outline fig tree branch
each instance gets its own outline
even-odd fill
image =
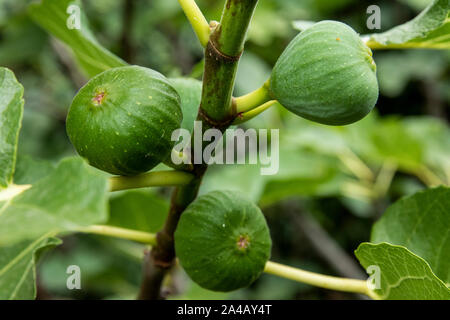
[[[225,5],[219,25],[215,28],[206,47],[205,56],[205,63],[202,96],[200,110],[201,119],[212,127],[220,128],[228,127],[235,117],[235,113],[232,101],[232,95],[238,63],[244,47],[244,40],[257,0],[228,0]]]
[[[171,204],[168,215],[162,230],[157,233],[155,245],[150,252],[146,252],[143,269],[143,278],[138,298],[140,300],[150,300],[161,299],[161,286],[165,275],[173,265],[175,256],[174,243],[174,233],[181,215],[184,210],[195,198],[198,192],[202,175],[200,172],[198,177],[194,179],[186,186],[176,188],[172,195]]]
[[[213,127],[223,131],[231,124],[235,116],[232,103],[232,94],[239,59],[243,50],[245,37],[257,0],[227,0],[223,10],[221,20],[209,37],[206,45],[202,95],[197,119],[203,122],[203,130]],[[146,255],[143,278],[138,299],[161,299],[161,286],[164,276],[173,265],[175,256],[174,247],[174,233],[181,215],[184,210],[196,197],[204,174],[207,168],[206,164],[195,164],[192,173],[195,177],[186,185],[176,188],[173,193],[169,213],[163,229],[157,235],[157,242],[150,254]],[[194,17],[197,10],[193,9],[194,1],[184,1],[186,5],[190,5],[191,10],[188,16]]]

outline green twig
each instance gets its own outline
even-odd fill
[[[375,177],[371,169],[367,166],[363,160],[358,157],[350,148],[346,148],[344,152],[337,154],[338,157],[341,161],[355,176],[361,180],[366,181],[373,181]]]
[[[278,103],[278,101],[276,100],[271,100],[259,106],[248,111],[243,113],[239,113],[233,123],[234,124],[239,124],[247,121],[255,117],[263,112],[272,106]]]
[[[91,226],[80,228],[77,231],[84,233],[96,234],[124,239],[135,241],[152,245],[156,245],[156,235],[151,233],[117,227],[104,225],[91,225]]]
[[[208,42],[210,33],[210,27],[207,21],[199,8],[194,0],[178,0],[178,1],[195,32],[202,46],[205,47]]]
[[[412,172],[423,182],[423,183],[429,187],[433,187],[441,185],[445,185],[444,181],[443,181],[430,169],[425,165],[422,165],[420,168]]]
[[[398,167],[398,165],[394,162],[388,161],[388,160],[383,163],[383,164],[381,169],[377,176],[376,180],[374,184],[374,192],[376,193],[377,197],[382,197],[386,195],[392,182],[392,180]]]
[[[161,186],[174,186],[185,185],[189,183],[195,176],[191,174],[183,171],[167,170],[169,171],[156,171],[143,174],[135,176],[116,176],[110,178],[110,191],[116,191],[129,189],[150,187]]]
[[[343,278],[324,275],[307,271],[273,262],[267,261],[264,272],[295,281],[315,286],[332,290],[356,293],[364,294],[374,299],[380,299],[376,293],[371,290],[367,284],[367,281],[354,279]]]
[[[252,92],[240,97],[234,98],[234,102],[236,106],[236,111],[238,114],[241,113],[246,112],[255,108],[267,102],[272,99],[269,90],[270,80],[267,80],[262,87],[259,88]]]

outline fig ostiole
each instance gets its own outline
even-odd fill
[[[214,291],[230,291],[249,286],[253,282],[260,276],[270,256],[271,246],[271,239],[266,221],[261,211],[257,206],[237,192],[229,191],[214,191],[197,198],[182,214],[175,233],[175,251],[181,265],[192,280],[202,287]]]
[[[128,66],[110,69],[92,78],[86,85],[81,88],[73,100],[68,113],[66,124],[67,132],[70,140],[79,154],[88,160],[91,165],[109,173],[119,175],[135,175],[148,171],[167,158],[174,144],[171,138],[172,132],[180,127],[183,118],[180,103],[180,98],[177,92],[163,75],[153,70],[137,66]]]
[[[355,31],[344,23],[333,21],[323,21],[313,25],[295,37],[280,56],[271,74],[270,85],[271,94],[276,99],[286,108],[297,115],[316,122],[329,125],[343,125],[352,123],[361,119],[371,111],[375,105],[378,97],[378,85],[376,75],[376,66],[370,49],[363,42]]]

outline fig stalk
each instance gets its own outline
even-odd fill
[[[263,112],[269,108],[277,104],[279,102],[276,100],[271,100],[259,106],[248,111],[247,112],[239,113],[233,123],[234,124],[239,124],[247,121],[255,117]]]
[[[247,94],[243,96],[234,98],[234,102],[236,106],[236,112],[237,114],[246,112],[258,107],[272,99],[270,93],[270,80],[267,80],[262,86],[254,91]]]
[[[202,96],[199,110],[198,119],[204,122],[203,128],[214,127],[223,131],[231,124],[235,116],[235,110],[233,110],[232,95],[238,63],[244,47],[245,36],[252,16],[258,0],[227,0],[224,7],[220,23],[214,29],[205,48],[205,62],[202,91]],[[163,229],[157,236],[157,242],[151,253],[146,255],[143,278],[138,299],[156,299],[161,298],[160,293],[161,286],[164,276],[171,267],[175,258],[174,245],[174,233],[181,215],[188,205],[196,198],[202,178],[207,168],[205,165],[195,165],[192,173],[196,176],[188,185],[177,187],[173,193],[169,213]]]

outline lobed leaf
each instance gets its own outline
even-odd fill
[[[434,273],[442,280],[450,284],[450,189],[446,187],[437,187],[439,188],[429,189],[404,198],[389,207],[380,220],[373,226],[371,238],[371,242],[377,243],[382,242],[386,242],[403,246],[427,261]]]
[[[29,13],[32,19],[43,28],[63,42],[71,48],[79,64],[89,77],[91,77],[108,69],[115,67],[125,66],[127,63],[100,45],[94,37],[89,29],[87,20],[82,12],[81,2],[76,0],[43,0],[38,3],[32,3],[29,7]],[[67,22],[71,15],[66,12],[71,4],[80,8],[81,29],[69,29]]]
[[[362,243],[354,253],[363,267],[367,269],[370,265],[379,267],[380,275],[380,289],[373,289],[380,299],[395,300],[403,299],[420,300],[450,300],[450,290],[432,271],[429,265],[421,258],[417,256],[404,247],[383,243],[378,244]]]
[[[149,232],[158,232],[162,227],[167,216],[169,205],[166,200],[146,190],[133,190],[121,194],[115,197],[110,200],[110,216],[108,224],[117,227],[125,228]]]
[[[169,83],[173,86],[180,96],[181,100],[181,107],[183,114],[183,118],[181,128],[188,130],[190,132],[192,132],[194,127],[194,121],[196,120],[201,100],[202,86],[202,82],[198,80],[191,78],[169,78]]]
[[[32,184],[49,175],[56,167],[54,163],[46,160],[37,160],[27,155],[21,155],[17,160],[16,167],[13,180],[15,184],[23,185],[26,184]]]
[[[44,250],[55,246],[61,243],[60,239],[52,238],[50,234],[46,234],[33,240],[29,240],[7,246],[0,246],[0,300],[27,299],[34,299],[36,296],[36,287],[35,282],[36,278],[35,265],[40,253]]]
[[[0,67],[0,190],[6,188],[11,184],[15,168],[18,138],[22,120],[24,100],[23,99],[23,87],[16,79],[12,71],[5,68]]]
[[[69,158],[60,162],[54,171],[25,190],[11,198],[0,201],[0,244],[9,244],[39,237],[49,232],[57,232],[75,230],[80,227],[105,221],[107,217],[107,204],[108,182],[105,176],[89,166],[80,158]]]
[[[396,48],[398,49],[413,48],[450,49],[450,20],[449,16],[450,8],[449,0],[435,0],[416,17],[412,20],[382,33],[372,34],[366,35],[362,37],[368,46],[373,49],[385,49]]]
[[[295,20],[297,21],[292,21],[292,24],[293,28],[301,32],[305,30],[310,27],[316,23],[315,21],[303,20]]]

